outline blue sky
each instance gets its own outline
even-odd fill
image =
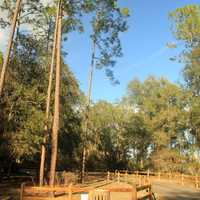
[[[103,70],[96,70],[94,76],[92,94],[92,100],[95,101],[102,99],[112,102],[119,100],[126,92],[127,85],[135,76],[143,80],[149,75],[163,76],[176,83],[181,80],[181,70],[183,65],[170,61],[169,58],[175,56],[180,52],[180,48],[174,50],[165,48],[167,42],[176,42],[170,30],[170,22],[168,18],[168,13],[174,10],[178,7],[181,7],[187,4],[200,3],[200,0],[120,0],[120,5],[129,8],[131,16],[128,21],[129,27],[129,31],[121,35],[121,39],[124,56],[118,60],[114,72],[121,84],[114,87],[106,77]],[[89,36],[90,30],[86,22],[86,30],[85,34],[71,34],[67,42],[63,46],[69,53],[65,60],[65,62],[69,64],[71,70],[79,82],[81,89],[85,92],[87,91],[88,81],[87,82],[91,53],[91,46]]]

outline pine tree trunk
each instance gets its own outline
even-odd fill
[[[21,1],[23,0],[17,0],[16,5],[15,12],[14,10],[14,15],[11,28],[11,32],[9,38],[7,50],[4,61],[2,68],[0,79],[0,95],[1,97],[2,93],[4,85],[5,76],[7,68],[9,61],[11,51],[13,43],[13,40],[15,32],[17,21],[20,9]]]
[[[86,146],[87,145],[83,144],[83,148],[82,161],[81,177],[81,183],[84,183],[85,177],[85,170],[86,156]]]
[[[60,79],[61,57],[61,43],[62,25],[62,21],[61,4],[59,0],[59,11],[58,26],[57,45],[56,65],[56,74],[55,91],[54,110],[54,115],[52,131],[51,140],[51,155],[50,174],[50,179],[49,184],[50,186],[54,186],[55,182],[56,162],[57,160],[57,154],[58,138],[59,124],[59,120],[60,108],[59,110],[60,104]]]
[[[20,8],[18,13],[18,17],[16,18],[18,18],[16,26],[17,27],[16,30],[15,43],[14,40],[11,48],[12,49],[13,47],[13,58],[17,56],[17,48],[19,43],[19,39],[20,27],[20,18],[22,9]]]
[[[93,46],[92,53],[91,64],[89,74],[88,93],[86,107],[84,124],[83,131],[83,152],[82,163],[81,178],[81,182],[84,183],[85,171],[86,155],[86,151],[87,143],[86,145],[87,137],[88,128],[90,107],[91,98],[92,84],[94,69],[95,54],[96,46],[96,42],[97,41],[93,40]]]
[[[51,62],[50,70],[49,75],[49,80],[47,93],[46,104],[46,121],[44,129],[44,135],[42,147],[41,152],[40,168],[40,172],[39,179],[40,186],[42,186],[44,181],[44,170],[45,166],[46,148],[46,143],[48,135],[48,127],[49,115],[50,107],[51,91],[52,87],[53,71],[55,63],[56,48],[58,27],[59,10],[58,8],[57,13],[55,27],[54,35],[53,48]]]

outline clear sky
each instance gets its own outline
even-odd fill
[[[120,99],[125,94],[128,82],[135,77],[137,77],[143,80],[149,75],[164,76],[175,83],[181,80],[181,70],[183,66],[175,62],[170,61],[169,58],[177,55],[181,48],[175,49],[166,49],[166,42],[176,42],[170,30],[170,22],[168,18],[168,13],[174,10],[178,7],[181,7],[187,4],[200,3],[200,0],[120,0],[121,5],[130,9],[131,16],[128,21],[129,27],[129,31],[120,36],[121,38],[124,56],[118,60],[117,64],[114,71],[116,76],[120,80],[120,85],[113,86],[106,77],[103,70],[102,71],[96,70],[94,76],[92,95],[93,102],[102,99],[114,102]],[[88,68],[90,63],[91,47],[90,41],[88,36],[90,32],[87,27],[85,34],[72,34],[65,45],[63,46],[69,53],[65,60],[69,65],[79,82],[81,89],[85,92],[87,91],[88,81],[87,82],[88,74]]]

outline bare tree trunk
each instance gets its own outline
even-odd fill
[[[94,38],[93,43],[92,56],[91,60],[91,64],[89,72],[88,94],[87,99],[86,106],[85,117],[83,131],[83,152],[82,163],[81,178],[81,182],[84,183],[85,171],[86,155],[86,151],[87,143],[86,145],[87,137],[88,128],[89,118],[89,114],[91,99],[92,84],[94,69],[95,54],[96,46],[96,42]]]
[[[16,26],[17,27],[16,30],[15,43],[14,40],[11,48],[12,49],[13,47],[13,58],[17,56],[17,48],[19,43],[19,39],[20,27],[20,18],[22,9],[20,7],[18,14],[18,18]]]
[[[47,93],[46,104],[46,120],[44,130],[44,135],[43,142],[41,150],[40,170],[39,180],[40,186],[42,186],[44,181],[44,172],[46,149],[46,143],[48,135],[48,125],[49,117],[50,105],[51,91],[52,87],[53,71],[55,63],[56,46],[57,42],[56,43],[57,39],[58,26],[59,10],[58,8],[56,19],[54,35],[53,48],[51,62],[50,70],[49,75],[49,80]]]
[[[59,120],[60,108],[59,110],[60,104],[60,81],[61,55],[61,44],[62,26],[62,18],[61,5],[61,1],[59,1],[59,11],[58,26],[57,45],[56,65],[56,73],[55,92],[54,111],[54,115],[52,131],[51,140],[51,155],[50,174],[50,180],[49,182],[50,186],[54,186],[55,180],[56,165],[57,157],[58,136],[59,126]]]
[[[21,2],[23,0],[17,0],[16,5],[15,12],[14,10],[14,15],[11,28],[11,32],[9,38],[7,50],[4,61],[2,68],[0,79],[0,97],[2,94],[4,84],[5,76],[7,68],[9,61],[11,50],[13,42],[13,40],[15,32],[17,21],[20,8]]]

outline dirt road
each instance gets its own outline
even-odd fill
[[[179,185],[180,184],[171,183],[168,181],[155,181],[154,180],[152,189],[154,193],[157,193],[161,200],[200,200],[200,190],[197,190],[192,187]],[[111,200],[131,200],[132,198],[131,193],[111,193]],[[131,188],[131,186],[127,184],[122,183],[118,184],[116,183],[114,183],[106,187],[107,188],[111,187],[118,188]]]
[[[180,185],[173,183],[162,181],[156,181],[154,182],[153,183],[153,192],[157,193],[161,198],[163,200],[200,200],[200,190],[195,190],[194,188],[190,187],[188,187]]]

